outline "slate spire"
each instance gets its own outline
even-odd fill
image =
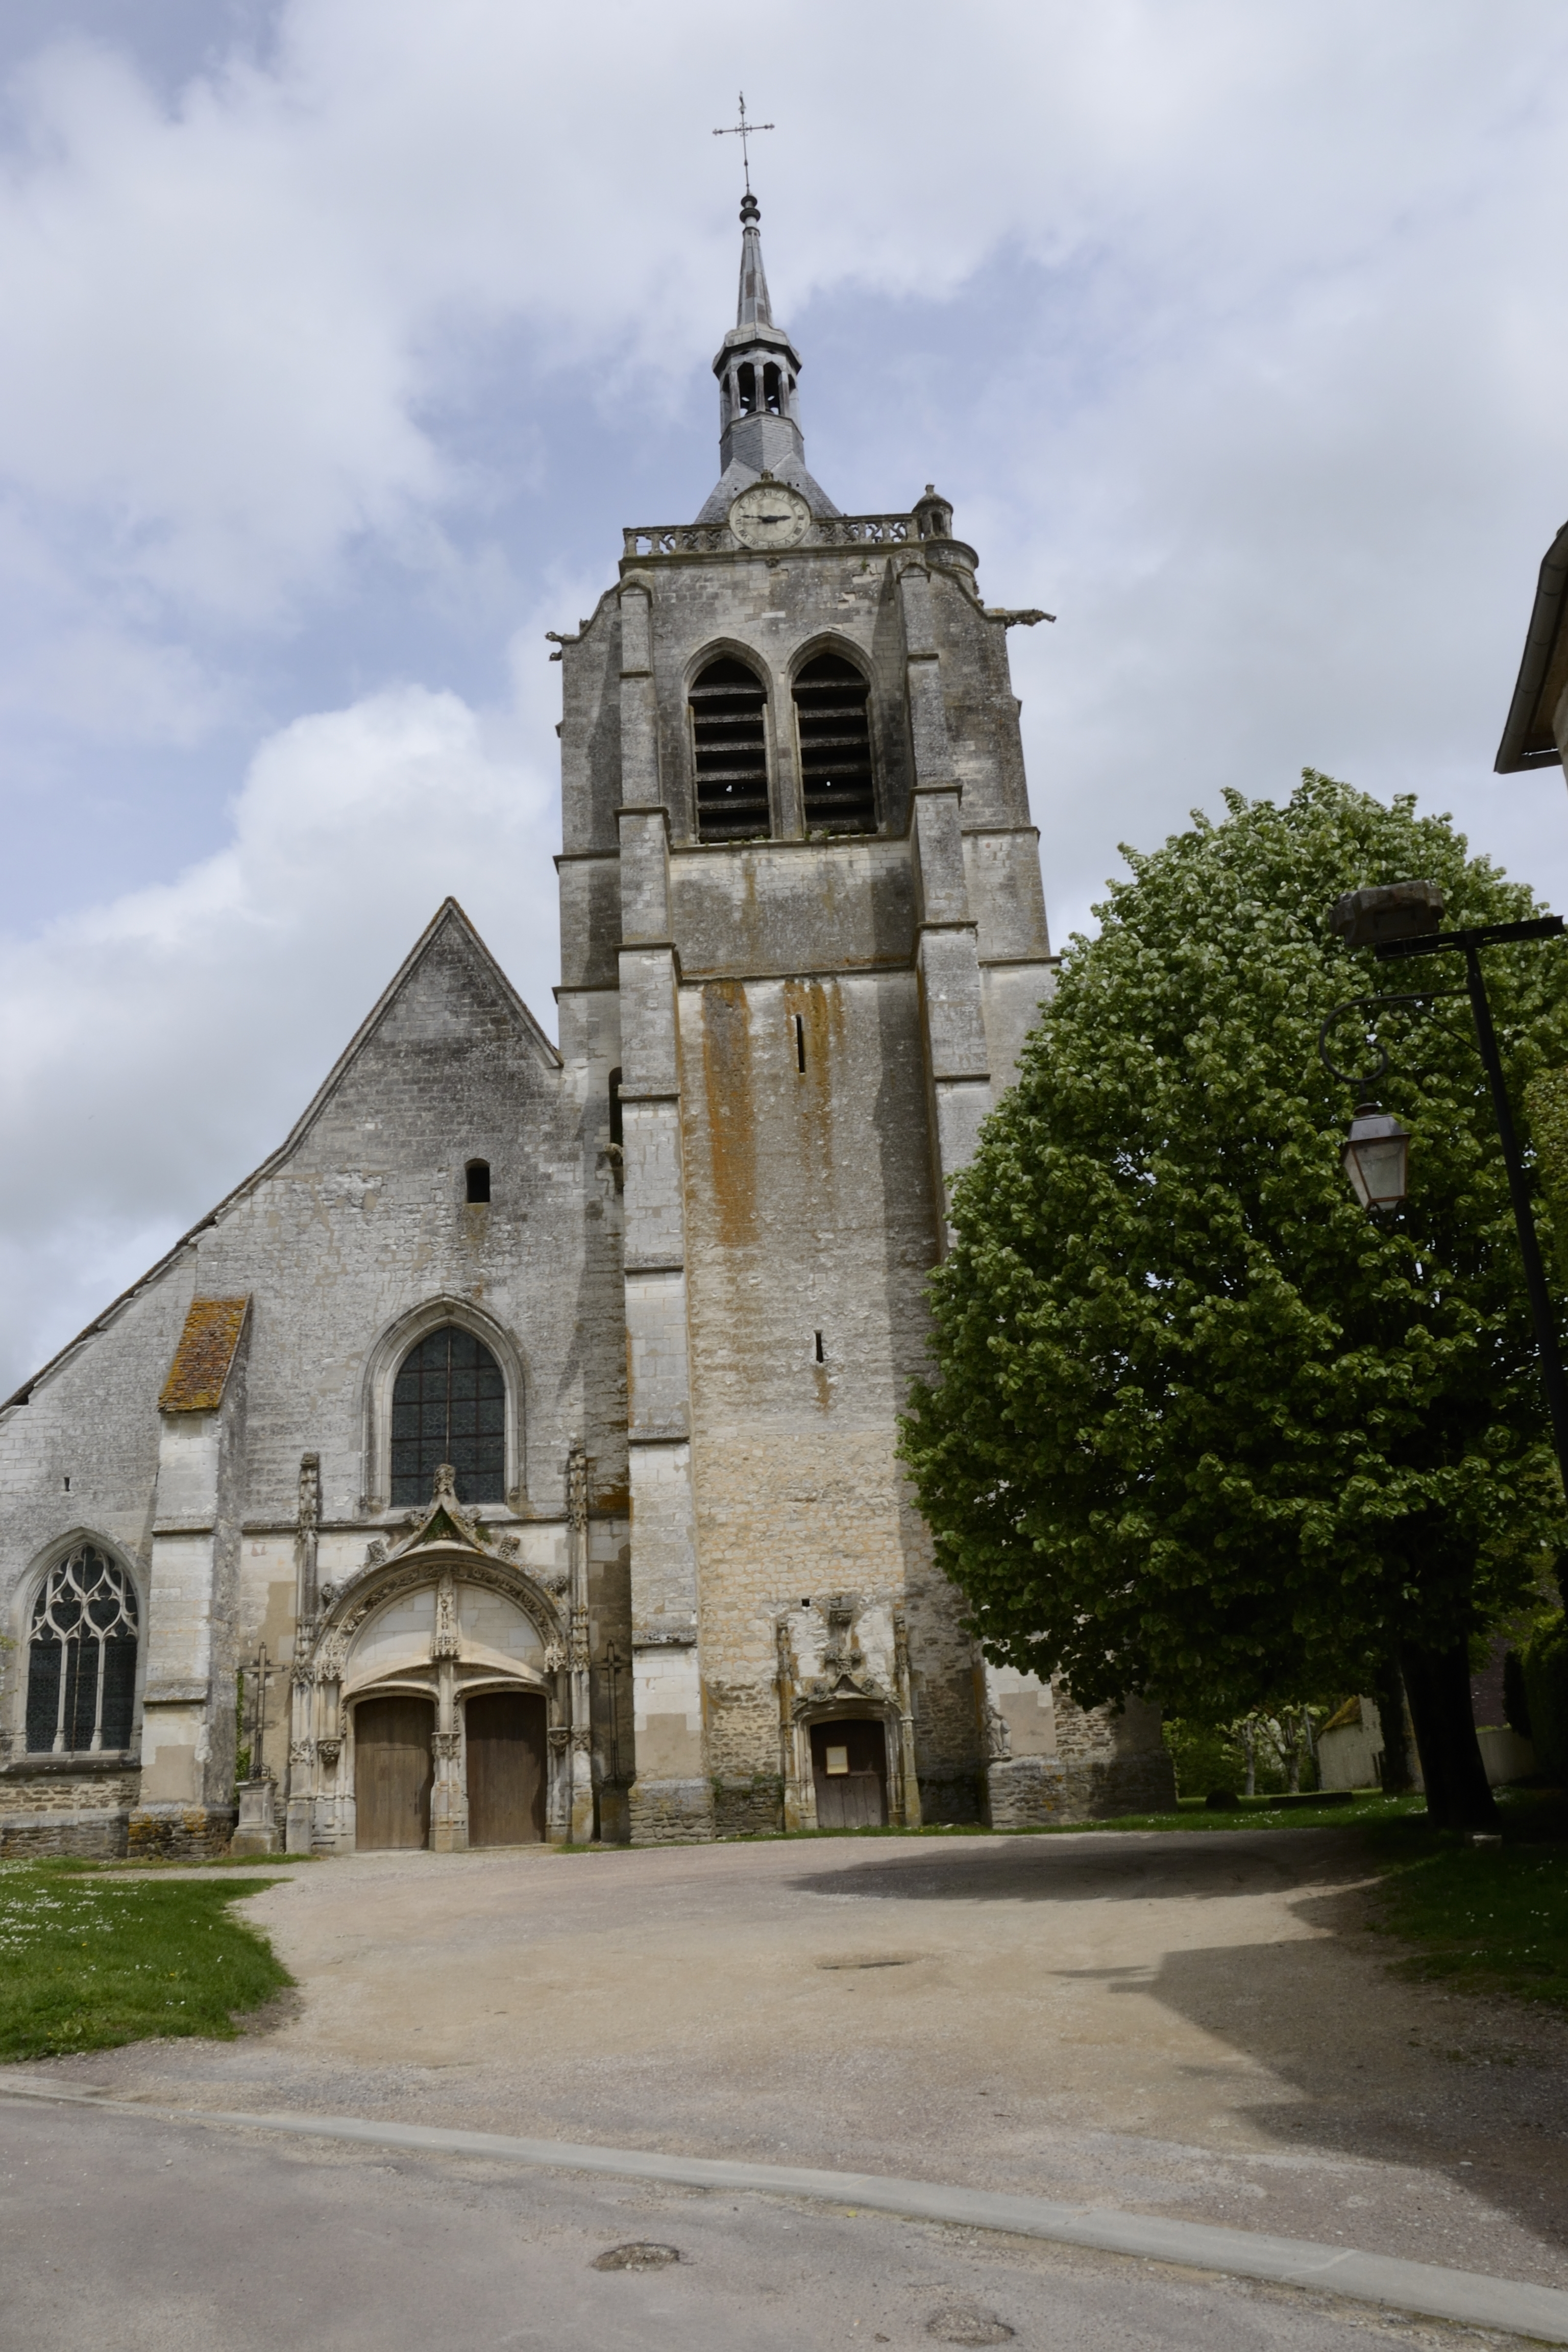
[[[740,216],[742,226],[742,242],[736,320],[737,328],[773,324],[770,301],[760,239],[760,207],[749,188],[742,201]]]
[[[799,415],[798,378],[802,363],[788,335],[773,322],[760,237],[760,207],[749,186],[741,205],[742,247],[736,325],[727,335],[712,364],[721,393],[721,478],[697,519],[705,523],[723,521],[733,498],[765,472],[800,490],[819,517],[840,512],[806,469]]]

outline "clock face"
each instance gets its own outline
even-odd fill
[[[762,480],[741,492],[729,509],[729,527],[742,544],[755,551],[795,547],[805,538],[811,523],[810,507],[800,494],[784,484]]]

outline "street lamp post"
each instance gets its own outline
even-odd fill
[[[1330,923],[1350,947],[1373,946],[1380,962],[1452,952],[1463,955],[1479,1050],[1488,1077],[1507,1172],[1559,1469],[1568,1494],[1568,1391],[1525,1173],[1480,961],[1480,949],[1510,942],[1562,936],[1564,919],[1554,916],[1444,932],[1438,929],[1443,907],[1443,892],[1432,883],[1404,883],[1359,890],[1342,897],[1331,913]],[[1404,1195],[1403,1168],[1398,1169],[1399,1191],[1381,1202],[1368,1198],[1360,1172],[1383,1153],[1379,1177],[1394,1174],[1387,1159],[1398,1121],[1373,1118],[1376,1105],[1362,1105],[1345,1146],[1346,1168],[1363,1206],[1391,1205]],[[1357,1129],[1381,1129],[1358,1139]],[[1407,1152],[1407,1139],[1395,1148]]]

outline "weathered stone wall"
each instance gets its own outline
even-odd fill
[[[0,1648],[0,1759],[23,1754],[28,1626],[43,1571],[81,1539],[97,1540],[130,1570],[144,1635],[147,1625],[153,1501],[160,1444],[156,1400],[182,1330],[195,1282],[195,1252],[186,1248],[163,1267],[141,1291],[123,1301],[44,1379],[0,1413],[0,1623],[15,1646]],[[140,1685],[146,1668],[142,1638],[133,1742],[140,1745]]]
[[[1122,1709],[1079,1710],[1064,1685],[1058,1682],[1054,1691],[1058,1752],[1064,1769],[1067,1803],[1072,1818],[1109,1818],[1131,1812],[1174,1810],[1176,1800],[1173,1763],[1163,1741],[1159,1711],[1139,1699],[1129,1699]]]
[[[69,1853],[88,1858],[114,1859],[126,1853],[128,1824],[138,1785],[138,1773],[122,1766],[91,1770],[59,1769],[41,1760],[38,1769],[14,1763],[0,1773],[0,1859],[38,1857]]]
[[[719,1833],[776,1826],[784,1802],[774,1640],[778,1614],[829,1590],[907,1607],[917,1770],[927,1818],[974,1819],[986,1801],[974,1657],[894,1458],[897,1414],[924,1359],[924,1283],[942,1246],[937,1182],[989,1099],[988,1062],[1003,1082],[1048,979],[1044,904],[1002,628],[981,611],[967,550],[953,542],[628,559],[620,583],[563,650],[563,980],[575,1003],[594,1002],[619,958],[627,1109],[627,1319],[636,1394],[666,1398],[633,1527],[634,1617],[655,1641],[680,1639],[688,1538],[666,1490],[689,1477],[700,1647],[640,1667],[634,1835],[698,1834],[699,1757]],[[868,673],[880,822],[877,836],[805,841],[791,680],[803,661],[829,647],[850,653]],[[699,668],[718,652],[745,659],[766,686],[772,841],[700,847],[686,693]],[[942,880],[910,828],[915,793],[934,760],[957,819]],[[922,647],[946,719],[910,720],[907,595],[899,577],[913,562],[921,593]],[[653,1312],[649,1283],[662,1283],[687,1320],[688,1360],[676,1365]],[[973,1012],[948,1005],[964,965],[942,928],[966,925]],[[668,857],[637,812],[655,803],[668,814]],[[679,1147],[651,1143],[679,1098]],[[933,1133],[931,1024],[945,1128]],[[607,881],[618,803],[621,890]],[[669,1024],[666,968],[673,952],[679,1012]]]
[[[563,1523],[566,1449],[580,1435],[593,1458],[598,1514],[620,1533],[590,1569],[597,1653],[629,1641],[624,1514],[626,1483],[619,1194],[606,1150],[613,1020],[579,1019],[577,1063],[566,1072],[458,913],[446,910],[287,1147],[114,1313],[0,1416],[0,1590],[16,1646],[2,1654],[3,1740],[15,1756],[24,1737],[26,1616],[41,1568],[79,1535],[106,1543],[133,1568],[142,1617],[141,1681],[152,1675],[163,1745],[139,1792],[159,1850],[204,1851],[228,1835],[235,1666],[261,1641],[285,1664],[292,1648],[295,1520],[301,1453],[321,1455],[321,1577],[363,1565],[367,1541],[395,1517],[373,1492],[369,1369],[402,1321],[450,1299],[521,1373],[514,1495],[484,1515],[523,1531]],[[218,1413],[160,1417],[159,1396],[193,1295],[250,1297],[247,1354]],[[610,1767],[612,1675],[602,1671],[595,1700],[603,1766]],[[466,1202],[465,1162],[489,1160],[491,1202]],[[271,1764],[287,1764],[286,1689],[274,1696]],[[184,1473],[201,1456],[200,1495]],[[152,1574],[155,1521],[163,1565]]]
[[[237,1807],[157,1805],[140,1804],[131,1817],[126,1852],[131,1860],[158,1860],[195,1863],[217,1858],[226,1852],[237,1821]]]

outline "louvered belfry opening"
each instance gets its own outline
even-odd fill
[[[794,687],[800,749],[806,830],[858,833],[876,831],[876,812],[868,709],[868,684],[859,670],[844,656],[826,652],[803,667]]]
[[[753,671],[734,657],[721,657],[707,664],[690,690],[700,841],[713,843],[767,835],[770,829],[764,688]]]

